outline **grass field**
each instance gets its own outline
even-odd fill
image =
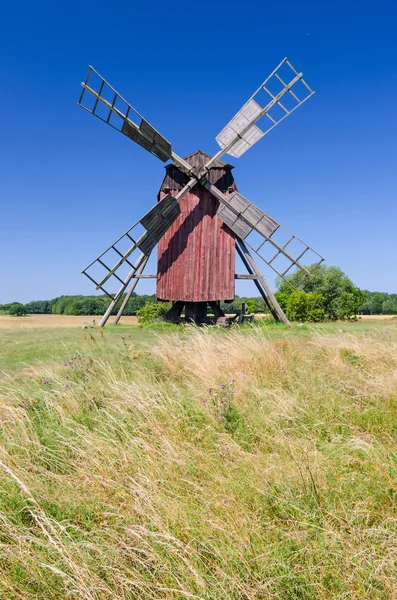
[[[170,599],[195,598],[206,600],[273,599],[397,599],[397,450],[397,320],[365,320],[353,323],[286,328],[267,323],[227,330],[212,328],[110,326],[103,331],[81,328],[82,317],[57,317],[32,325],[34,317],[12,320],[0,317],[0,599],[87,599],[91,600]]]

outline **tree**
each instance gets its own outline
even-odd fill
[[[26,308],[29,314],[47,314],[51,313],[50,302],[45,300],[43,301],[38,300],[40,301],[32,301],[26,304],[25,305]]]
[[[8,309],[8,314],[14,316],[24,316],[29,313],[28,312],[27,308],[23,305],[19,303],[13,303],[12,305],[11,303],[9,310]]]
[[[366,298],[362,305],[359,307],[358,312],[363,315],[370,314],[386,314],[390,315],[397,314],[397,294],[390,294],[386,293],[365,291]]]
[[[347,319],[356,315],[359,308],[366,299],[366,294],[354,285],[347,275],[339,267],[320,265],[314,272],[313,277],[305,279],[305,274],[300,271],[286,277],[288,283],[283,280],[278,280],[278,291],[276,297],[281,306],[286,312],[287,317],[295,320],[293,316],[288,317],[288,310],[295,316],[304,313],[305,317],[297,320],[326,320]],[[302,291],[311,296],[304,301],[300,294],[291,299],[295,287],[300,287]]]
[[[228,303],[224,302],[221,302],[220,305],[221,310],[226,314],[231,314],[239,312],[242,308],[242,304],[245,302],[248,306],[248,311],[252,313],[268,313],[268,308],[265,302],[261,296],[255,297],[240,297],[236,295],[233,301]]]
[[[382,314],[386,315],[395,314],[396,310],[396,305],[392,298],[386,298],[382,303]]]
[[[382,312],[382,307],[384,299],[383,294],[381,293],[376,292],[372,294],[371,303],[371,310],[372,314],[381,314]]]
[[[331,309],[330,318],[337,319],[348,319],[356,315],[359,307],[365,299],[365,294],[360,289],[353,286],[350,290],[345,289],[336,297],[331,305]]]

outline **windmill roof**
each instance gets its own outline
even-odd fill
[[[185,161],[195,168],[202,168],[211,157],[210,155],[200,150],[196,151],[191,153],[184,157],[183,157]],[[212,164],[211,168],[223,168],[233,169],[233,166],[220,160],[217,160]],[[172,163],[167,167],[175,165],[175,163]]]
[[[219,160],[217,160],[208,170],[206,177],[210,183],[214,185],[224,192],[230,188],[237,189],[232,172],[233,166]],[[160,191],[168,190],[181,190],[188,182],[191,177],[183,171],[174,163],[171,163],[166,166],[166,172]],[[196,172],[201,170],[211,157],[211,156],[199,150],[184,157],[184,160],[196,170]]]

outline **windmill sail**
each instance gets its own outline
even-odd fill
[[[117,299],[117,294],[113,291],[113,286],[125,283],[126,279],[130,281],[136,274],[143,260],[135,261],[135,257],[141,252],[143,257],[147,257],[164,234],[180,214],[180,208],[176,199],[172,195],[167,195],[159,202],[143,217],[114,242],[81,272],[95,284],[97,290],[101,290],[113,300]]]
[[[98,118],[125,135],[150,152],[164,162],[172,158],[172,151],[171,144],[155,129],[90,65],[86,80],[81,85],[83,89],[78,104],[80,106]]]
[[[143,240],[139,241],[137,244],[141,251],[147,254],[153,249],[179,215],[180,215],[181,211],[178,201],[170,194],[168,194],[139,221],[147,230]]]
[[[216,213],[234,233],[269,266],[284,280],[289,282],[286,276],[291,273],[294,267],[300,269],[307,277],[311,277],[313,272],[324,260],[321,255],[279,223],[237,192],[227,195],[223,193],[210,183],[206,181],[205,186],[221,203]]]
[[[271,236],[279,226],[278,223],[236,191],[226,197],[227,203],[221,203],[217,211],[217,215],[221,218],[236,235],[243,240],[249,235],[253,229],[252,223],[259,232],[266,236]]]
[[[285,226],[280,225],[272,236],[262,241],[250,241],[249,236],[245,241],[246,245],[263,261],[282,279],[290,285],[292,285],[287,276],[292,274],[298,269],[303,272],[304,277],[299,279],[297,287],[301,286],[306,279],[312,277],[314,273],[319,266],[325,259],[309,245],[293,234],[292,234]],[[277,239],[277,234],[284,234],[284,236],[280,235],[280,240]]]
[[[192,170],[190,166],[173,151],[170,143],[151,125],[144,119],[140,113],[125,100],[91,65],[85,81],[81,83],[82,89],[78,105],[130,139],[164,162],[173,159],[184,172],[190,174]]]
[[[296,71],[286,57],[268,77],[232,119],[216,137],[217,141],[223,152],[238,158],[313,95],[313,91],[303,79],[303,74]],[[262,122],[265,126],[260,129],[256,124],[262,117],[266,117]]]

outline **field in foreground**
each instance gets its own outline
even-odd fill
[[[206,600],[265,599],[392,599],[397,597],[396,537],[397,471],[397,323],[387,321],[285,329],[267,324],[228,330],[168,327],[146,328],[122,326],[99,331],[76,328],[9,329],[1,331],[0,364],[0,599],[64,599],[102,600],[202,598]]]

